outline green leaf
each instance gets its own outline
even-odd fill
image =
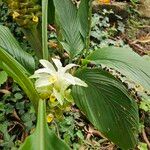
[[[59,26],[63,39],[61,39],[61,43],[65,50],[69,53],[71,57],[74,57],[80,53],[83,49],[88,47],[89,43],[89,37],[91,14],[90,16],[91,12],[91,0],[81,0],[81,2],[78,9],[71,0],[54,0],[54,4],[56,12],[56,21]]]
[[[4,48],[8,53],[14,57],[14,59],[15,59],[30,72],[32,73],[34,71],[35,67],[35,63],[33,57],[24,51],[23,50],[19,45],[15,38],[13,36],[8,28],[4,26],[0,25],[0,46]]]
[[[39,103],[38,115],[37,126],[34,133],[26,139],[24,143],[20,148],[19,150],[69,150],[69,147],[61,140],[52,132],[50,130],[47,124],[46,119],[46,109],[45,100],[40,100]]]
[[[87,57],[87,61],[88,60],[95,64],[103,64],[109,67],[113,68],[117,70],[131,80],[134,81],[145,88],[147,90],[150,92],[150,66],[149,68],[150,64],[149,61],[141,57],[130,49],[131,48],[121,48],[113,47],[109,47],[107,48],[103,48],[95,51]]]
[[[146,143],[139,142],[138,149],[141,150],[148,150],[147,145]]]
[[[28,77],[29,74],[27,70],[13,58],[10,54],[6,52],[6,50],[1,47],[0,48],[0,67],[8,73],[8,75],[12,77],[21,87],[27,95],[33,104],[36,111],[37,109],[39,97],[38,93],[37,92],[34,87],[33,83],[31,81]]]
[[[0,86],[6,82],[7,78],[7,73],[5,71],[1,71],[0,74]]]
[[[27,41],[28,41],[30,45],[35,52],[35,53],[39,60],[40,59],[42,58],[42,38],[41,40],[42,36],[41,29],[41,24],[37,25],[39,26],[35,26],[31,28],[21,28],[21,29],[25,36]]]
[[[81,79],[85,81],[88,85],[87,89],[84,87],[74,86],[72,90],[73,97],[77,105],[85,114],[94,126],[98,128],[102,134],[103,134],[109,139],[116,144],[121,148],[125,150],[127,150],[131,148],[134,148],[137,142],[138,124],[139,119],[138,116],[138,109],[136,104],[134,100],[131,99],[126,90],[120,81],[116,80],[113,76],[106,72],[102,70],[98,69],[88,69],[84,68],[86,69],[79,70],[76,75]]]
[[[54,24],[55,20],[55,9],[54,5],[53,0],[49,0],[48,3],[48,23],[50,24]]]
[[[47,28],[48,24],[47,26],[47,21],[48,17],[47,19],[48,7],[48,0],[43,0],[42,3],[42,45],[43,59],[49,60],[48,59],[48,53],[49,55],[48,50],[48,40],[47,33],[48,35],[47,31]]]
[[[146,100],[144,100],[140,102],[139,108],[145,111],[146,112],[150,112],[150,99]]]
[[[62,44],[68,53],[73,57],[78,54],[84,49],[84,45],[80,31],[80,23],[78,18],[77,17],[77,9],[75,5],[73,4],[71,0],[53,0],[55,8],[56,16],[56,20],[58,25],[59,25],[61,33],[62,33],[63,37]]]
[[[79,18],[80,24],[80,34],[81,32],[83,39],[84,37],[84,42],[88,44],[87,42],[89,42],[89,35],[91,23],[91,5],[92,7],[91,2],[91,0],[81,0],[81,2],[79,6],[77,17]]]

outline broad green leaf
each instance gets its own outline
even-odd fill
[[[136,104],[134,100],[133,101],[129,95],[128,95],[127,91],[120,81],[116,80],[113,76],[106,72],[102,70],[98,69],[90,69],[87,68],[80,70],[76,73],[77,77],[78,77],[83,80],[88,84],[88,88],[76,86],[75,85],[72,89],[73,99],[74,97],[75,102],[79,108],[83,111],[92,124],[103,134],[109,139],[116,144],[121,148],[124,150],[128,150],[129,149],[134,148],[137,142],[138,124],[139,120],[138,115],[138,109]]]
[[[0,68],[1,68],[7,72],[9,76],[11,76],[21,87],[27,95],[33,104],[36,111],[37,109],[39,97],[38,93],[37,92],[34,87],[33,83],[31,81],[28,77],[29,74],[27,70],[13,58],[10,54],[6,52],[6,50],[1,47],[0,48]]]
[[[20,148],[19,150],[69,150],[69,147],[61,140],[51,131],[50,130],[47,124],[46,119],[46,107],[45,100],[40,100],[39,103],[38,115],[37,126],[34,133],[26,139],[24,143]]]
[[[7,73],[4,71],[0,71],[0,86],[6,82],[7,78]]]
[[[14,59],[15,59],[30,72],[33,72],[35,68],[35,63],[33,57],[24,51],[23,50],[19,45],[19,44],[13,36],[8,28],[4,26],[0,25],[0,46],[4,48],[10,55],[12,55]]]
[[[87,42],[89,41],[89,37],[91,36],[89,36],[91,21],[91,5],[92,7],[91,2],[91,0],[81,0],[81,2],[79,6],[78,12],[78,16],[80,23],[80,34],[81,32],[83,39],[84,37],[84,42],[88,44]]]
[[[48,13],[47,15],[48,11],[48,0],[43,0],[42,3],[42,45],[43,59],[49,60],[48,59],[48,40],[47,33],[48,35],[47,30],[47,20],[48,18],[47,17]]]
[[[63,46],[69,54],[73,57],[78,54],[84,49],[84,45],[82,37],[80,31],[80,23],[78,18],[77,17],[77,9],[76,7],[71,0],[53,0],[55,8],[56,15],[56,19],[58,26],[59,24],[60,30],[63,36],[63,40],[61,41]]]
[[[87,59],[95,64],[103,64],[109,67],[113,68],[117,70],[124,75],[130,80],[134,81],[145,88],[147,90],[150,92],[150,62],[145,59],[141,57],[130,49],[131,48],[121,48],[113,47],[109,47],[107,48],[103,48],[95,51],[87,57]]]

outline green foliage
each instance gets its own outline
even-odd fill
[[[149,81],[150,77],[149,62],[140,57],[129,49],[109,47],[111,48],[108,48],[99,49],[91,53],[85,60],[87,67],[90,63],[94,68],[86,68],[77,71],[76,75],[86,82],[89,86],[86,88],[73,86],[72,93],[76,103],[86,115],[93,124],[107,137],[121,148],[126,150],[133,148],[134,150],[137,141],[138,125],[139,121],[138,114],[138,109],[136,104],[120,81],[119,81],[107,72],[99,68],[95,68],[100,65],[115,69],[128,78],[138,83],[138,87],[144,91],[143,86],[149,93],[150,89]],[[75,57],[80,54],[79,58],[82,58],[84,49],[88,54],[89,41],[90,19],[90,4],[91,0],[81,0],[81,3],[77,6],[70,0],[53,0],[48,5],[48,0],[44,1],[22,1],[21,3],[17,0],[14,1],[10,0],[9,6],[11,10],[11,14],[13,18],[20,26],[28,41],[34,49],[38,58],[48,59],[49,52],[47,46],[47,25],[50,17],[52,22],[54,23],[54,14],[56,23],[58,35],[58,39],[64,48],[69,54],[63,64],[64,65],[68,62],[73,62],[74,60],[79,64],[81,60],[75,60]],[[35,109],[39,108],[38,115],[37,126],[33,134],[26,139],[24,144],[19,149],[70,149],[51,131],[50,131],[46,122],[46,100],[39,100],[39,96],[32,83],[28,77],[35,67],[33,58],[22,50],[7,28],[0,25],[0,32],[3,33],[0,37],[2,39],[0,42],[0,67],[4,70],[17,82],[27,95],[33,104]],[[92,36],[100,41],[105,38],[115,35],[119,30],[122,34],[124,31],[124,27],[120,20],[117,28],[112,26],[109,23],[109,18],[104,15],[109,14],[113,14],[111,12],[104,11],[102,16],[94,16],[95,22],[93,29]],[[12,100],[15,105],[15,107],[7,102],[6,107],[3,102],[0,105],[0,112],[2,112],[0,119],[4,120],[4,114],[9,114],[16,110],[21,114],[22,114],[21,119],[28,128],[28,131],[34,126],[35,116],[29,113],[24,112],[25,106],[25,102],[21,100],[25,97],[17,91],[14,95]],[[65,133],[63,137],[68,144],[74,136],[71,132],[75,129],[73,118],[67,118],[61,128],[62,132],[69,131],[69,135]],[[6,132],[4,139],[8,145],[9,148],[13,146],[15,137],[9,135],[7,128],[8,127],[7,122],[1,126],[1,132]],[[77,130],[74,135],[83,142],[85,138],[83,132]],[[99,30],[100,28],[107,29],[103,36]],[[147,104],[141,104],[142,109],[147,110]],[[75,149],[79,149],[79,145],[74,144],[71,147]],[[67,130],[66,123],[72,128]],[[112,41],[107,45],[115,45],[115,43],[111,43]],[[75,68],[71,70],[72,75],[76,68]],[[41,20],[41,7],[42,9],[42,23]],[[64,109],[60,105],[58,109]],[[50,15],[47,14],[47,10]],[[10,99],[7,96],[6,99]],[[48,8],[51,4],[53,5]]]
[[[147,145],[147,144],[140,142],[138,146],[139,150],[148,150]]]
[[[0,86],[6,82],[7,78],[7,73],[4,71],[0,71]]]
[[[105,9],[104,8],[101,12],[95,13],[92,16],[91,33],[90,32],[91,39],[90,44],[92,49],[96,50],[97,49],[109,46],[117,46],[121,47],[124,46],[124,42],[120,39],[117,38],[117,36],[123,33],[124,33],[125,27],[125,26],[122,21],[123,21],[122,17],[117,15],[111,10],[109,11]],[[112,17],[116,19],[116,22],[113,22],[111,18]]]
[[[14,84],[9,83],[12,89],[12,90],[2,95],[1,92],[0,113],[0,123],[1,121],[0,128],[0,136],[1,134],[0,143],[0,149],[17,149],[20,145],[24,134],[29,134],[30,130],[31,130],[35,127],[34,126],[36,119],[35,112],[33,107],[29,101],[30,100],[27,100],[26,96],[18,86],[17,84],[13,83]]]
[[[55,20],[55,9],[54,5],[53,0],[49,0],[48,3],[48,23],[50,24],[54,24]]]
[[[149,100],[145,100],[141,101],[139,108],[145,111],[146,112],[150,112],[150,100],[148,99]]]
[[[133,3],[131,4],[135,4],[139,2],[139,0],[129,0]]]
[[[41,14],[42,16],[41,9],[41,5],[38,4],[37,1],[28,1],[24,0],[20,2],[21,1],[15,0],[16,1],[11,0],[7,0],[8,4],[9,10],[13,20],[20,26],[22,31],[26,37],[28,41],[29,42],[31,47],[34,49],[36,54],[38,58],[42,58],[42,48],[41,28],[40,30],[41,24]]]
[[[31,73],[33,73],[33,72],[35,68],[35,64],[34,60],[31,55],[30,55],[21,48],[16,40],[11,33],[7,27],[3,26],[0,25],[0,46],[4,48],[6,51],[7,52],[12,56],[23,66]]]
[[[70,112],[68,112],[64,113],[65,117],[61,120],[59,120],[56,122],[52,122],[50,125],[50,129],[53,130],[55,129],[55,132],[64,139],[65,142],[74,150],[78,150],[82,148],[87,149],[91,149],[91,150],[95,149],[99,149],[103,147],[103,145],[109,144],[109,141],[106,139],[102,139],[101,136],[99,136],[96,134],[93,133],[99,132],[86,120],[84,115],[75,107],[74,106]]]
[[[73,96],[78,107],[81,108],[88,118],[104,135],[110,139],[120,147],[127,150],[127,149],[134,148],[137,142],[138,120],[138,115],[137,106],[135,102],[130,98],[126,90],[122,84],[122,83],[118,81],[112,76],[106,72],[102,70],[98,69],[86,69],[86,68],[79,71],[78,71],[76,75],[86,82],[89,86],[87,88],[79,87],[73,87]]]
[[[36,129],[32,135],[28,137],[24,143],[19,149],[22,150],[27,150],[25,149],[32,150],[57,150],[69,150],[68,146],[59,139],[54,133],[50,131],[46,122],[46,105],[44,100],[39,100],[39,104],[38,115],[37,125]]]
[[[84,42],[86,46],[85,48],[88,48],[89,44],[89,33],[91,26],[90,28],[91,24],[91,8],[90,3],[91,5],[91,0],[81,0],[78,11],[77,17],[79,18],[80,26],[80,32],[82,36],[82,37],[84,40]]]
[[[71,58],[72,58],[79,54],[86,46],[85,39],[87,38],[89,30],[89,21],[87,17],[87,14],[89,14],[89,6],[90,8],[89,0],[82,0],[81,5],[80,4],[78,9],[76,6],[70,1],[72,0],[64,0],[58,1],[60,0],[54,0],[54,4],[56,12],[56,21],[60,29],[60,33],[58,33],[62,35],[62,38],[60,39],[61,43],[66,51],[69,53]],[[81,17],[84,17],[84,24],[86,24],[86,26],[83,26],[82,22]]]
[[[40,16],[41,18],[41,7],[40,5],[35,2],[37,1],[30,1],[32,0],[28,1],[24,0],[20,2],[21,1],[15,0],[8,0],[8,6],[11,14],[13,18],[18,24],[24,28],[28,28],[29,29],[34,27],[37,26],[37,25],[39,21]]]
[[[109,47],[105,48],[99,49],[90,54],[86,59],[95,64],[102,64],[111,68],[113,68],[117,70],[131,80],[134,81],[140,85],[138,86],[143,86],[149,93],[150,89],[150,85],[149,83],[150,75],[149,62],[144,59],[134,52],[129,48],[122,48],[112,47]],[[140,66],[139,64],[140,62]]]
[[[39,96],[33,85],[33,84],[30,79],[29,79],[27,75],[29,75],[28,71],[20,64],[8,53],[4,49],[0,47],[0,63],[1,68],[7,72],[9,76],[13,77],[13,78],[22,88],[26,93],[32,102],[36,110],[37,110],[38,103],[39,97]]]
[[[65,113],[65,117],[62,119],[53,124],[52,123],[50,127],[53,131],[55,128],[55,131],[57,134],[62,136],[64,140],[71,148],[75,149],[75,147],[78,148],[83,144],[85,139],[81,139],[80,137],[83,137],[83,133],[79,130],[81,130],[80,128],[85,126],[85,124],[80,113],[78,111],[76,112],[67,112]],[[85,128],[81,129],[84,130],[84,129]],[[80,123],[79,121],[80,119]],[[57,123],[57,127],[56,125]]]

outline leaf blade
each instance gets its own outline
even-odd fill
[[[60,0],[53,0],[54,4],[56,13],[56,21],[58,25],[59,27],[60,25],[60,30],[63,37],[64,38],[60,39],[62,43],[66,43],[62,45],[66,47],[63,48],[67,48],[66,51],[73,57],[80,53],[84,48],[84,43],[82,39],[82,37],[80,31],[80,26],[79,19],[77,17],[77,9],[75,5],[69,0],[64,0],[58,1]],[[67,45],[69,46],[66,46]]]
[[[149,83],[150,77],[150,73],[149,62],[144,59],[134,52],[133,53],[132,49],[112,47],[107,47],[109,48],[103,48],[95,51],[87,57],[87,60],[92,62],[95,64],[103,64],[109,67],[113,68],[117,70],[130,79],[143,86],[146,90],[150,91],[150,81]]]
[[[25,92],[30,99],[34,106],[35,110],[37,110],[38,104],[39,95],[38,94],[34,87],[33,83],[31,81],[28,77],[30,75],[26,69],[13,58],[10,54],[6,52],[6,50],[1,47],[0,48],[0,64],[1,68],[7,72],[8,74],[9,75],[15,79],[16,81],[21,87]]]
[[[91,21],[91,5],[92,7],[91,2],[91,0],[81,0],[78,11],[77,17],[79,18],[80,24],[80,33],[81,33],[83,38],[84,38],[86,44],[86,40],[88,40],[89,36]]]
[[[96,69],[82,69],[84,70],[80,70],[77,74],[77,77],[81,78],[83,80],[88,84],[87,88],[82,87],[74,86],[72,90],[73,91],[73,95],[75,102],[80,109],[85,113],[88,118],[105,136],[111,140],[120,147],[124,149],[127,149],[134,148],[137,141],[138,125],[138,111],[136,103],[130,98],[126,90],[122,84],[111,75],[106,72],[102,70]]]
[[[4,71],[0,71],[0,86],[6,82],[7,78],[8,77],[6,72]]]
[[[22,49],[19,45],[15,38],[13,36],[8,28],[4,26],[0,25],[0,46],[2,47],[11,55],[26,68],[29,72],[33,73],[33,72],[35,68],[35,63],[33,57],[29,54],[22,50]]]

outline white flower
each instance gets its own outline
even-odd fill
[[[61,105],[62,105],[66,94],[70,85],[77,85],[87,87],[87,85],[85,82],[78,78],[71,75],[71,74],[67,71],[73,67],[78,66],[75,64],[69,64],[64,67],[63,68],[61,61],[57,59],[52,59],[57,69],[55,69],[55,68],[49,61],[41,59],[40,62],[44,67],[44,68],[39,69],[29,78],[37,78],[36,82],[35,83],[35,87],[38,89],[40,89],[44,87],[50,87],[53,89],[49,93],[53,94]]]

